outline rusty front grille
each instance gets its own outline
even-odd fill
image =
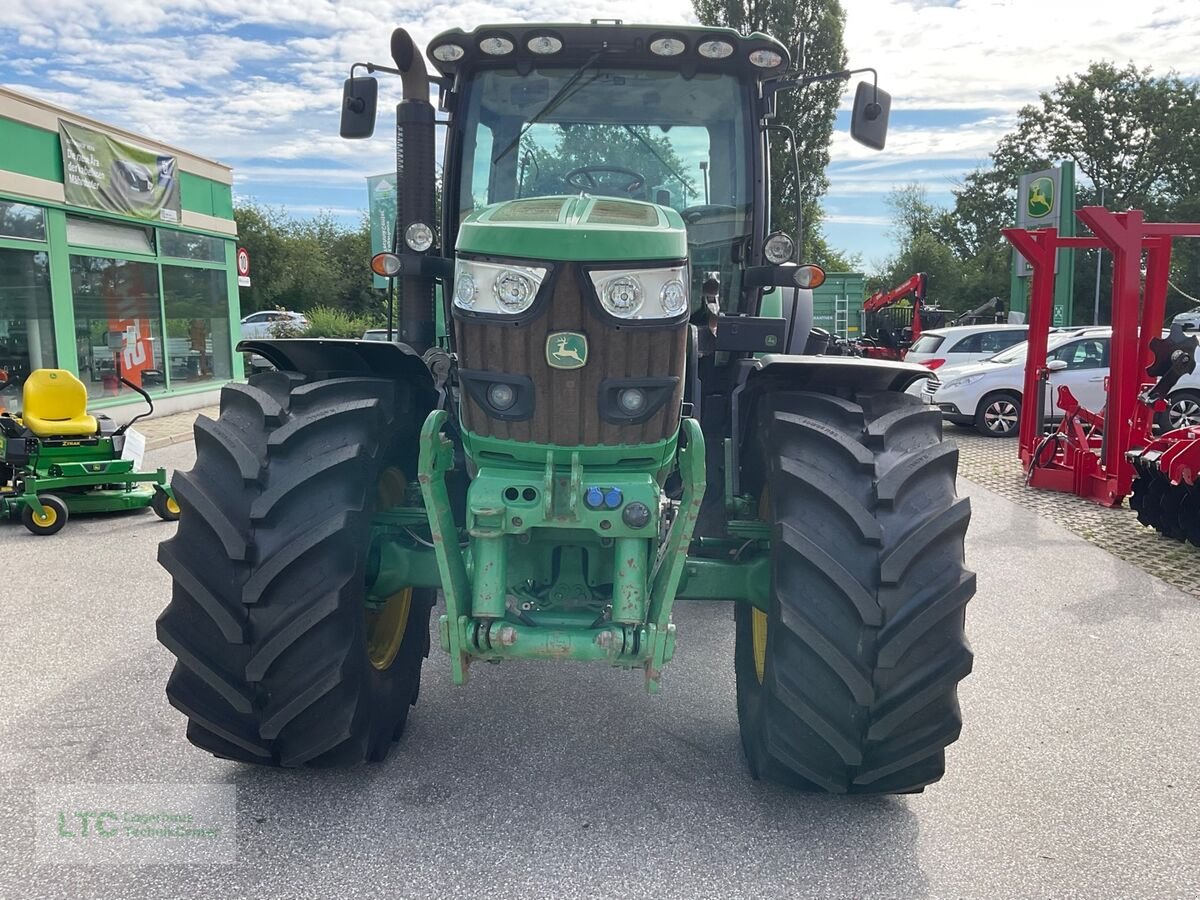
[[[602,319],[591,298],[584,295],[583,273],[575,265],[564,265],[556,275],[551,301],[533,318],[520,323],[486,321],[455,316],[458,362],[461,368],[500,374],[528,375],[535,388],[535,406],[531,419],[507,422],[492,417],[464,390],[462,397],[462,418],[465,429],[482,436],[565,446],[655,443],[671,436],[678,428],[686,359],[686,322],[666,327],[615,326]],[[666,403],[645,422],[634,424],[612,424],[599,416],[600,383],[606,378],[659,378],[676,375],[680,381]],[[581,332],[588,340],[587,365],[571,370],[552,368],[546,360],[547,336],[558,331]]]

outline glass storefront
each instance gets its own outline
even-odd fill
[[[122,382],[121,377],[148,391],[165,387],[163,331],[159,299],[157,265],[109,257],[71,255],[70,266],[74,312],[78,376],[87,386],[89,397],[113,397],[134,393]]]
[[[163,265],[162,276],[170,379],[173,386],[208,381],[226,381],[232,379],[232,361],[227,280],[225,270]]]
[[[48,254],[44,251],[0,248],[0,409],[19,412],[21,388],[29,372],[36,368],[57,366],[53,330],[53,316]]]

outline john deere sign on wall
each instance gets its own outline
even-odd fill
[[[1020,176],[1017,196],[1016,225],[1021,228],[1036,229],[1056,227],[1062,236],[1072,236],[1075,232],[1075,209],[1074,164],[1068,160],[1058,166]],[[1072,321],[1072,301],[1074,268],[1071,250],[1060,249],[1056,258],[1054,307],[1052,311],[1052,324],[1056,326],[1070,325]],[[1022,314],[1027,312],[1028,281],[1032,271],[1025,259],[1013,250],[1014,260],[1009,310]]]
[[[59,134],[63,158],[65,199],[68,204],[144,219],[172,223],[180,222],[181,206],[178,164],[175,156],[164,154],[125,142],[85,126],[59,119]]]

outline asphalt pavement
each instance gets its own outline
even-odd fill
[[[975,507],[967,557],[979,575],[979,592],[967,611],[976,669],[961,687],[964,736],[948,750],[948,776],[919,795],[862,799],[801,794],[750,779],[741,756],[734,699],[732,611],[723,604],[680,603],[678,653],[663,675],[663,693],[650,698],[637,674],[581,664],[510,663],[473,667],[470,685],[453,687],[444,655],[434,649],[407,733],[384,764],[339,771],[276,771],[219,761],[186,743],[183,720],[162,694],[172,659],[154,638],[154,620],[168,599],[169,579],[155,562],[156,545],[175,529],[148,513],[73,520],[59,536],[36,539],[15,523],[0,525],[0,899],[46,897],[409,897],[902,898],[1195,897],[1200,895],[1200,702],[1200,607],[1196,600],[990,491],[962,482]],[[232,865],[58,864],[33,834],[45,826],[47,789],[65,784],[229,784],[236,797],[236,846]],[[152,464],[189,467],[193,446],[183,443],[149,454]]]

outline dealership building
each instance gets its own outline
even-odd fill
[[[231,168],[0,87],[0,409],[19,410],[22,383],[31,370],[47,367],[67,368],[86,384],[91,409],[108,409],[113,418],[129,418],[143,402],[121,379],[137,384],[153,396],[160,413],[214,404],[221,383],[242,377],[242,360],[232,351],[240,330]]]

